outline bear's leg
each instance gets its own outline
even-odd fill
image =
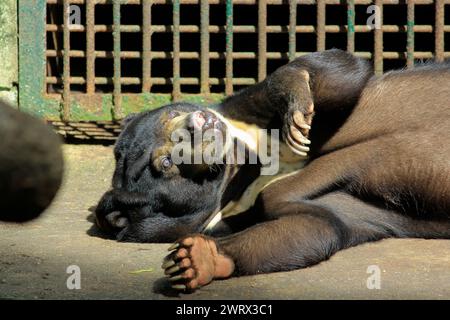
[[[345,246],[349,232],[347,226],[331,212],[325,209],[311,205],[298,204],[286,204],[285,209],[292,213],[278,219],[258,224],[240,232],[227,237],[215,239],[202,235],[196,235],[188,236],[176,242],[170,249],[174,250],[164,261],[162,266],[172,283],[173,288],[182,290],[186,289],[193,290],[205,285],[216,279],[226,278],[235,275],[255,274],[291,270],[300,268],[315,264],[328,258],[335,252]]]

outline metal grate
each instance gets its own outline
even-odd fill
[[[44,96],[60,103],[60,120],[109,120],[119,119],[129,112],[137,109],[157,107],[163,103],[185,99],[196,101],[213,101],[242,87],[261,81],[267,74],[296,57],[312,52],[336,47],[350,51],[361,57],[372,59],[377,73],[404,66],[412,67],[415,60],[435,58],[440,61],[450,56],[450,15],[445,5],[450,4],[450,0],[418,0],[412,1],[384,0],[316,0],[232,0],[46,0],[46,70]],[[366,24],[368,6],[376,3],[381,9],[381,29],[371,30]],[[81,25],[70,25],[67,13],[70,5],[77,5],[81,11]],[[104,96],[111,97],[110,104],[104,102]],[[97,114],[92,119],[88,115]]]

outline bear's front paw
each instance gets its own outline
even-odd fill
[[[166,257],[163,262],[162,267],[165,271],[165,274],[169,276],[169,280],[173,289],[180,290],[185,290],[192,291],[208,284],[215,279],[230,277],[234,270],[234,263],[232,259],[219,252],[217,245],[214,239],[200,235],[193,235],[184,238],[178,241],[168,249],[173,252]]]
[[[305,113],[297,108],[291,106],[291,107],[286,115],[284,120],[283,133],[283,137],[286,144],[290,147],[291,151],[300,156],[306,157],[308,152],[311,149],[307,146],[312,142],[308,138],[311,127],[312,120],[314,107],[312,101]]]

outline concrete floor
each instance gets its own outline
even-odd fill
[[[310,268],[291,272],[230,279],[216,282],[190,295],[178,295],[169,290],[160,268],[161,260],[166,254],[167,244],[143,244],[119,243],[96,236],[92,229],[90,208],[94,206],[104,191],[108,188],[114,164],[111,147],[75,145],[65,145],[66,169],[65,183],[55,202],[40,219],[24,225],[0,224],[0,298],[29,299],[246,299],[450,299],[450,240],[394,239],[363,245],[340,252],[327,261]],[[69,265],[78,265],[81,271],[81,289],[69,290],[65,284],[70,275],[65,272]],[[379,266],[381,289],[368,289],[366,282],[371,275],[366,271],[370,265]],[[132,273],[138,270],[147,270],[146,272]]]

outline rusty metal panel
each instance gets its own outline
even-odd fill
[[[267,74],[267,5],[266,0],[259,0],[258,3],[258,81],[263,81]]]
[[[415,8],[414,1],[409,1],[407,5],[407,67],[411,69],[414,65],[414,34],[415,12]]]
[[[70,54],[64,54],[63,57],[63,106],[62,119],[66,121],[70,120],[70,100],[71,96],[70,79]],[[63,5],[63,20],[64,24],[63,35],[63,42],[64,52],[67,53],[70,52],[70,33],[69,18],[70,11],[69,0],[64,0]]]
[[[228,95],[232,94],[233,90],[233,80],[232,82],[233,76],[233,0],[227,0],[226,3],[226,71],[225,90],[225,94]]]
[[[375,27],[374,32],[375,32],[374,39],[374,68],[375,74],[379,75],[383,73],[384,66],[383,65],[383,55],[384,51],[383,44],[383,30],[384,29]],[[383,1],[381,0],[375,0],[375,5],[377,6],[379,13],[379,19],[382,26],[383,24]]]
[[[289,54],[288,52],[289,59],[291,62],[294,58],[295,60],[296,50],[296,38],[297,14],[298,0],[289,0]]]
[[[113,116],[114,120],[122,119],[124,115],[122,109],[122,98],[121,91],[122,93],[121,74],[121,34],[120,30],[121,20],[121,0],[113,0],[113,43],[114,71],[114,75],[113,84],[114,82],[113,101],[114,105],[113,110]]]
[[[95,10],[96,0],[91,0],[86,5],[86,93],[90,95],[95,94],[95,30]]]
[[[200,14],[201,18],[200,25],[201,33],[200,38],[201,44],[200,55],[201,65],[200,72],[201,86],[200,90],[202,94],[207,94],[210,92],[209,79],[210,68],[209,59],[209,46],[210,40],[208,28],[209,28],[209,5],[208,0],[201,0]]]
[[[33,25],[20,35],[21,66],[28,64],[29,68],[21,68],[19,93],[24,106],[31,101],[40,116],[53,120],[88,121],[118,120],[128,113],[151,108],[182,99],[198,103],[214,102],[242,87],[261,81],[278,66],[309,52],[337,47],[354,53],[358,56],[372,60],[378,74],[390,69],[393,65],[413,67],[415,60],[435,58],[440,61],[450,57],[450,53],[445,46],[446,33],[450,32],[450,25],[446,24],[445,15],[450,0],[412,0],[407,2],[398,0],[265,0],[54,0],[27,1],[19,0],[19,26]],[[381,27],[374,30],[368,27],[361,17],[367,7],[374,4],[380,9]],[[64,13],[70,5],[80,6],[83,17],[80,24],[72,25]],[[425,19],[418,6],[430,8],[436,13],[429,19]],[[428,36],[426,45],[416,39],[422,35]],[[401,19],[391,20],[393,7]],[[389,36],[402,35],[404,40],[389,40]]]
[[[143,54],[142,58],[143,60],[142,75],[143,81],[142,88],[142,92],[146,93],[150,92],[151,86],[151,61],[152,57],[151,46],[152,26],[151,19],[151,14],[152,0],[144,0],[143,5]]]
[[[355,1],[353,0],[347,0],[347,51],[352,52],[352,54],[355,50]]]
[[[442,62],[444,59],[444,9],[445,11],[444,4],[444,0],[436,0],[435,15],[435,54],[436,60]]]
[[[58,116],[58,109],[53,106],[49,106],[44,103],[46,66],[46,62],[45,51],[46,47],[45,30],[45,13],[46,7],[44,1],[38,1],[18,0],[18,7],[19,33],[20,34],[19,43],[19,106],[20,110],[42,117],[54,116]]]
[[[317,3],[317,21],[316,25],[317,41],[317,46],[316,50],[321,51],[325,50],[326,46],[325,30],[326,24],[326,1],[324,0],[318,0]]]

